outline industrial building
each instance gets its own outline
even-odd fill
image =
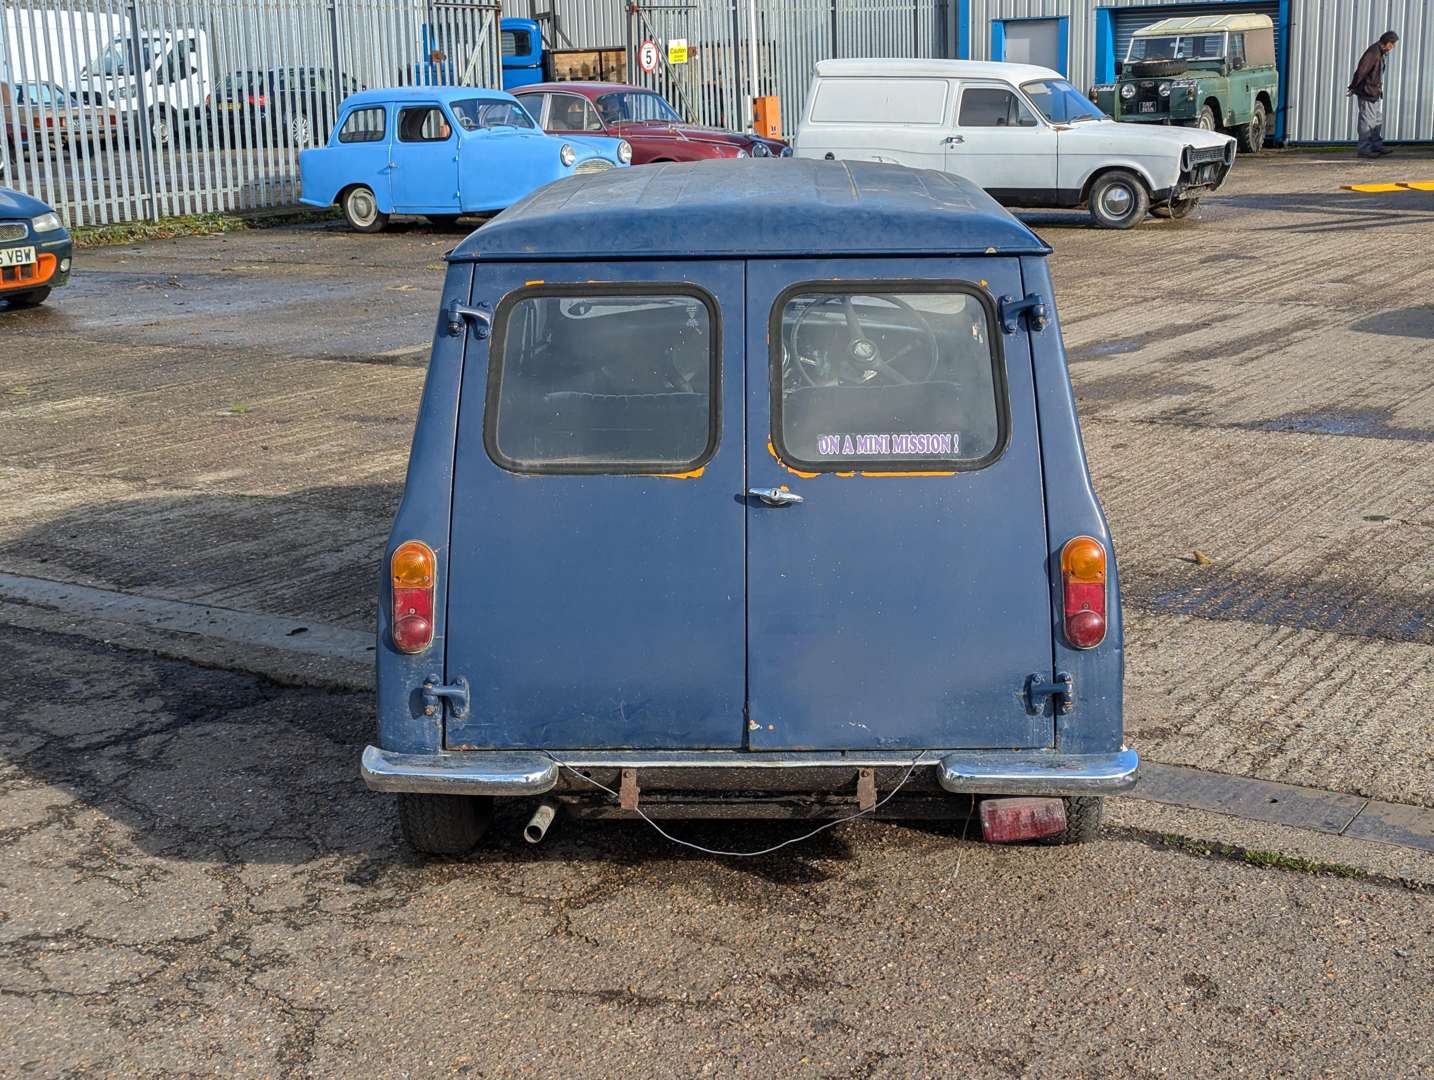
[[[1423,141],[1434,139],[1434,13],[1428,0],[1273,0],[1269,2],[1204,2],[1154,3],[1138,0],[960,0],[958,8],[958,55],[969,58],[1033,62],[1060,70],[1081,89],[1115,78],[1115,66],[1136,29],[1166,17],[1192,15],[1250,13],[1267,14],[1274,23],[1282,92],[1274,129],[1276,139],[1294,143],[1346,142],[1355,140],[1355,109],[1344,92],[1361,52],[1387,29],[1396,31],[1402,40],[1389,58],[1385,78],[1386,116],[1384,131],[1388,140]]]

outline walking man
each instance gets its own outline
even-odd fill
[[[1391,30],[1386,32],[1362,54],[1347,92],[1357,98],[1358,114],[1357,126],[1359,139],[1358,156],[1362,158],[1377,158],[1393,152],[1384,145],[1382,134],[1383,112],[1383,77],[1387,57],[1399,40],[1398,34]]]

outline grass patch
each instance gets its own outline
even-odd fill
[[[103,225],[73,227],[70,232],[77,248],[88,248],[188,236],[207,236],[256,229],[318,222],[337,218],[334,210],[303,209],[251,214],[211,213],[169,218],[158,221],[134,221]]]
[[[1265,868],[1359,880],[1374,877],[1368,871],[1341,863],[1313,860],[1273,851],[1246,848],[1234,845],[1197,840],[1175,834],[1161,834],[1160,839],[1161,846],[1195,855],[1226,859]]]

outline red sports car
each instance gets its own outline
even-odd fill
[[[633,148],[632,165],[742,157],[791,157],[791,146],[780,140],[686,123],[662,96],[644,87],[614,83],[562,82],[533,84],[512,90],[543,130],[556,135],[606,135],[626,139]]]

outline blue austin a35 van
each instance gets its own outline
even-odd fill
[[[404,834],[421,851],[460,853],[477,843],[498,796],[534,800],[528,838],[540,839],[558,806],[578,815],[839,817],[864,811],[894,816],[979,815],[987,839],[1087,840],[1099,827],[1100,796],[1130,787],[1138,759],[1123,743],[1120,597],[1107,526],[1088,477],[1042,241],[967,180],[877,163],[736,161],[655,166],[558,181],[521,201],[453,250],[403,500],[386,553],[378,635],[378,743],[364,751],[362,773],[370,788],[397,793]]]

